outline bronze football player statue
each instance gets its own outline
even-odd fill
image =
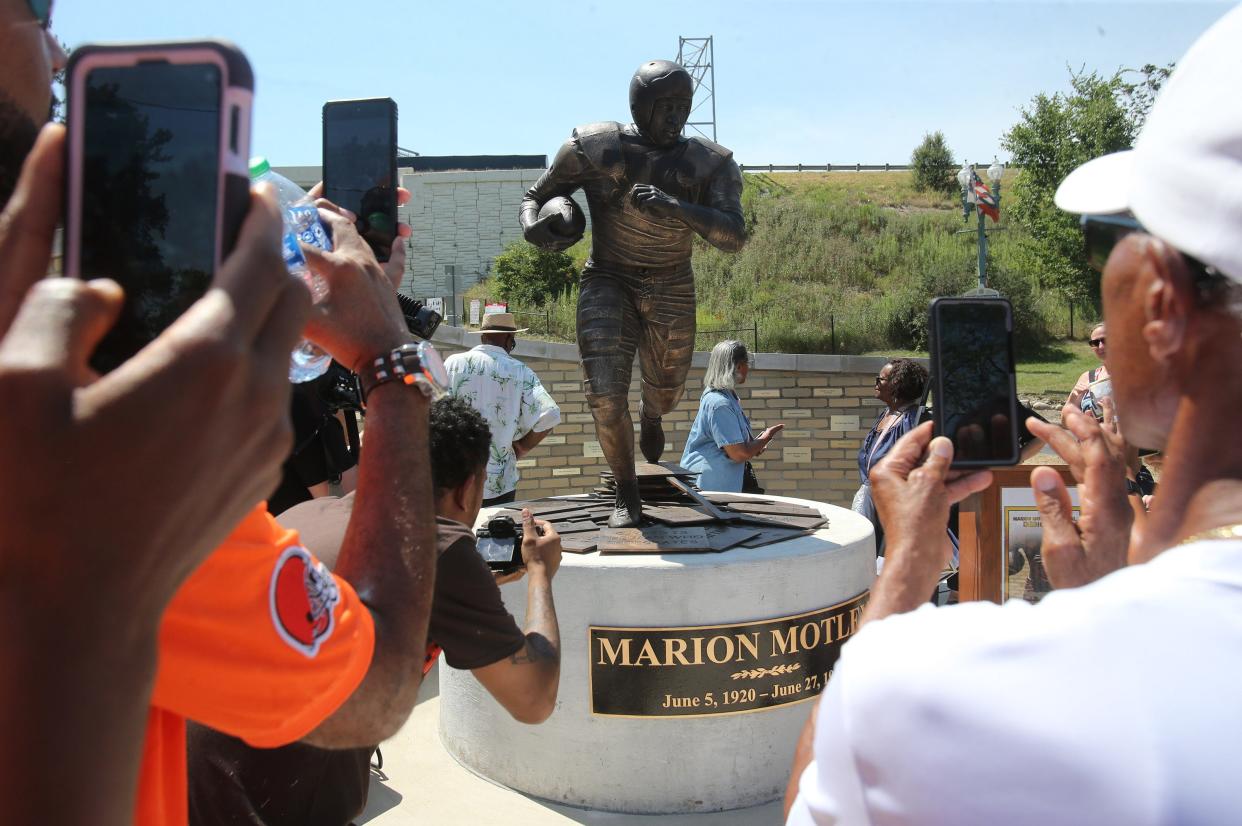
[[[641,518],[641,503],[634,465],[634,432],[627,397],[635,353],[639,356],[642,382],[640,447],[647,461],[658,462],[665,444],[661,418],[681,400],[695,344],[695,296],[691,259],[694,235],[725,251],[739,251],[746,239],[740,200],[743,179],[730,151],[707,139],[681,136],[691,110],[694,83],[688,72],[676,63],[659,59],[641,65],[630,82],[631,125],[603,122],[577,127],[523,201],[520,218],[526,240],[545,249],[563,250],[581,238],[581,233],[566,233],[563,213],[550,209],[541,219],[540,208],[550,200],[584,190],[592,220],[592,251],[582,273],[577,318],[578,343],[587,385],[587,397],[603,452],[616,481],[616,508],[608,524],[613,527],[636,526]]]

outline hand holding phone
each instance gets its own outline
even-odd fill
[[[376,357],[387,353],[410,340],[406,322],[388,277],[358,234],[352,222],[340,212],[321,206],[319,212],[321,220],[332,236],[334,248],[331,252],[306,246],[303,250],[310,269],[329,283],[328,295],[306,328],[306,336],[329,352],[337,361],[356,372]]]
[[[529,570],[542,565],[550,581],[559,568],[563,552],[560,537],[553,526],[545,520],[536,520],[525,508],[522,512],[524,530],[521,551],[524,564]]]
[[[912,584],[905,592],[914,602],[902,610],[911,610],[934,589],[937,577],[951,559],[952,547],[945,530],[951,506],[972,494],[986,489],[992,483],[992,473],[984,470],[963,474],[950,471],[954,457],[953,444],[944,438],[933,438],[932,423],[925,422],[901,437],[870,473],[872,495],[878,510],[883,515],[887,560],[882,576],[890,577],[897,571]],[[899,557],[902,562],[900,568],[894,564]],[[872,600],[876,610],[885,610]]]
[[[66,170],[65,273],[74,278],[115,278],[126,292],[121,318],[97,349],[92,363],[101,373],[113,369],[147,345],[204,294],[236,240],[250,200],[247,160],[253,75],[242,52],[226,43],[206,42],[88,45],[75,49],[67,68],[68,165]]]

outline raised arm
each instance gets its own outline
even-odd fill
[[[677,217],[712,246],[727,252],[739,251],[746,242],[745,224],[740,205],[740,201],[743,184],[740,169],[730,157],[717,170],[709,185],[705,204],[698,204],[671,196],[654,186],[646,184],[636,185],[630,192],[635,204],[643,211],[659,217]]]
[[[712,246],[727,252],[736,252],[744,246],[746,239],[745,223],[741,209],[742,178],[739,166],[730,158],[724,162],[713,178],[708,190],[707,206],[688,204],[683,211],[683,220]]]
[[[553,578],[559,567],[562,550],[559,536],[550,524],[541,520],[537,523],[544,533],[540,537],[535,530],[536,521],[524,510],[524,534],[522,550],[528,588],[524,647],[509,658],[471,671],[479,681],[514,718],[523,723],[536,724],[544,721],[554,710],[559,684],[561,645],[551,586]]]
[[[413,707],[420,684],[435,574],[436,524],[428,457],[428,417],[430,400],[421,386],[390,382],[376,387],[367,398],[366,446],[360,461],[354,506],[334,572],[350,583],[371,612],[375,629],[374,653],[367,674],[356,692],[330,717],[304,739],[323,748],[377,744],[397,731]],[[390,282],[348,219],[323,209],[320,213],[330,225],[336,249],[333,253],[307,250],[310,265],[330,282],[327,314],[307,328],[311,337],[357,373],[368,369],[375,358],[410,340]]]
[[[0,474],[0,592],[5,640],[0,646],[0,799],[5,801],[5,823],[132,824],[157,662],[161,617],[179,585],[279,479],[279,465],[289,446],[287,358],[309,311],[309,296],[289,278],[278,254],[280,222],[273,193],[254,197],[237,243],[205,295],[136,356],[101,378],[88,365],[89,355],[118,317],[124,295],[115,282],[45,277],[61,209],[64,127],[48,125],[41,133],[0,221],[0,389],[7,401],[0,445],[5,462]],[[73,790],[67,793],[62,778],[73,777]]]

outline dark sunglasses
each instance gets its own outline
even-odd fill
[[[1087,260],[1090,266],[1101,272],[1117,243],[1130,234],[1136,232],[1146,232],[1145,228],[1134,217],[1117,215],[1084,215],[1080,219]],[[1227,283],[1226,277],[1213,267],[1179,250],[1201,294],[1207,296]]]
[[[1121,239],[1134,232],[1143,232],[1143,227],[1136,219],[1126,216],[1102,215],[1083,215],[1080,221],[1084,242],[1086,257],[1089,265],[1098,271],[1102,271],[1115,246]]]
[[[44,29],[48,29],[50,24],[52,5],[52,0],[26,0],[30,12]]]
[[[1094,338],[1089,340],[1088,344],[1092,347],[1098,347],[1103,345],[1107,342],[1105,338]]]
[[[875,378],[875,386],[878,387],[883,383],[887,383],[888,379],[882,376],[877,375]]]

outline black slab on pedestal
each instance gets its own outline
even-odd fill
[[[637,528],[613,529],[605,525],[614,507],[615,487],[610,470],[601,472],[601,484],[588,496],[545,498],[509,504],[500,512],[518,519],[522,508],[529,508],[536,517],[549,521],[562,537],[562,546],[566,553],[586,553],[597,550],[602,554],[681,553],[718,553],[737,547],[753,548],[810,534],[829,522],[816,508],[733,494],[699,491],[692,483],[695,474],[672,462],[655,464],[640,462],[635,465],[643,506],[643,523]]]

